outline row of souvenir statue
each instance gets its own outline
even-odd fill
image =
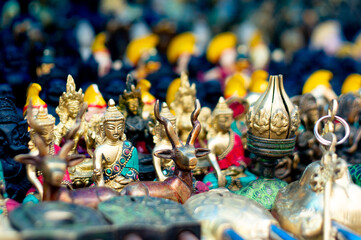
[[[311,92],[290,99],[283,88],[283,75],[271,75],[262,94],[250,94],[247,99],[228,95],[226,101],[222,96],[213,112],[208,108],[202,108],[196,97],[196,85],[190,85],[186,74],[182,73],[181,77],[170,88],[176,89],[174,96],[170,95],[170,107],[165,102],[161,105],[143,88],[139,88],[131,76],[127,76],[127,88],[119,97],[119,107],[112,98],[106,104],[96,85],[91,85],[83,95],[81,88],[77,91],[74,80],[69,74],[65,91],[61,96],[56,111],[60,121],[56,126],[54,116],[48,114],[46,104],[39,98],[40,84],[32,84],[28,90],[28,98],[24,110],[25,120],[15,114],[15,105],[7,98],[0,100],[0,111],[2,122],[2,176],[3,215],[8,214],[13,227],[22,230],[37,226],[39,231],[66,225],[66,221],[75,221],[77,204],[99,209],[110,222],[122,222],[119,226],[129,226],[148,217],[151,224],[157,224],[156,215],[168,216],[167,209],[174,209],[174,214],[185,215],[168,201],[159,206],[163,210],[155,213],[153,197],[166,199],[183,204],[194,219],[202,220],[202,235],[219,240],[221,236],[236,234],[249,239],[268,239],[273,234],[283,235],[282,239],[290,239],[294,236],[301,239],[334,238],[334,227],[340,233],[361,234],[361,209],[357,202],[361,196],[360,179],[361,166],[358,162],[358,145],[361,135],[358,124],[361,107],[360,97],[355,93],[344,94],[336,101],[330,89],[323,84],[316,86],[315,81],[309,81]],[[75,208],[55,204],[38,203],[36,210],[30,210],[39,201],[59,201],[75,204]],[[129,206],[128,212],[113,209],[121,202]],[[41,225],[36,218],[27,216],[30,212],[44,221]],[[126,214],[134,214],[135,218],[124,220]],[[200,238],[200,233],[193,229],[192,234]],[[30,132],[29,153],[26,144]],[[103,229],[99,231],[103,234],[111,234]]]

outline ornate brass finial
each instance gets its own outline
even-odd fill
[[[196,94],[196,87],[194,83],[191,86],[189,82],[188,75],[184,72],[182,72],[181,75],[180,80],[181,78],[181,83],[178,92],[177,91],[176,95],[175,99],[177,99],[177,95],[183,96],[184,95],[190,95],[195,96]]]
[[[249,128],[249,132],[255,136],[270,139],[283,139],[292,138],[297,130],[300,123],[298,109],[290,100],[284,89],[282,75],[276,76],[270,76],[269,84],[265,92],[251,107],[247,117],[247,124]]]
[[[77,92],[76,89],[75,83],[73,78],[69,73],[67,80],[66,88],[66,92],[63,92],[62,96],[60,97],[64,100],[78,100],[81,104],[83,101],[84,95],[83,95],[81,87]]]
[[[124,117],[122,113],[115,107],[115,103],[113,99],[110,99],[108,102],[108,107],[104,115],[104,121],[124,120]]]
[[[38,125],[43,126],[54,126],[55,124],[55,119],[51,114],[47,114],[43,106],[41,106],[38,113],[36,117],[36,121]]]
[[[214,110],[213,111],[213,117],[220,115],[228,114],[233,115],[233,110],[230,108],[228,106],[223,97],[220,97],[220,98]]]

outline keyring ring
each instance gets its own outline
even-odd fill
[[[320,136],[317,129],[318,129],[318,125],[319,125],[321,121],[327,118],[331,118],[330,114],[325,116],[321,117],[316,123],[314,127],[314,134],[316,138],[321,144],[329,146],[330,144],[331,146],[331,141],[327,140]],[[335,116],[335,119],[339,121],[344,126],[345,130],[345,136],[339,141],[335,144],[337,145],[341,144],[346,141],[350,134],[350,128],[347,122],[342,118],[338,116]]]

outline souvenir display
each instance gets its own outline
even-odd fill
[[[250,107],[247,117],[248,134],[247,139],[248,150],[260,158],[261,166],[261,178],[254,181],[237,192],[238,194],[249,197],[261,204],[267,209],[271,209],[279,189],[286,186],[286,182],[274,178],[274,170],[278,160],[293,153],[296,140],[295,135],[300,123],[298,109],[289,99],[283,87],[283,79],[282,75],[276,76],[271,75],[267,89],[263,95]]]
[[[123,239],[127,240],[170,239],[361,239],[359,206],[361,179],[360,143],[361,135],[361,19],[356,9],[361,9],[361,2],[352,0],[300,1],[209,1],[109,0],[83,1],[3,0],[0,4],[0,239]],[[186,214],[183,204],[194,218]]]
[[[106,186],[115,190],[120,191],[128,184],[134,181],[138,181],[139,169],[138,154],[137,150],[130,141],[126,140],[126,135],[124,134],[125,120],[123,115],[115,106],[115,102],[111,99],[108,103],[108,107],[101,122],[101,126],[103,139],[101,144],[96,147],[93,157],[94,170],[93,175],[97,186]]]
[[[139,196],[148,196],[164,198],[183,203],[193,194],[193,188],[192,171],[197,165],[197,158],[202,157],[208,154],[210,150],[203,148],[195,148],[194,144],[201,129],[201,125],[197,118],[198,118],[201,108],[198,99],[195,103],[195,108],[191,115],[191,122],[193,127],[185,144],[181,142],[171,122],[167,118],[160,116],[159,106],[159,102],[158,100],[153,111],[156,118],[164,127],[168,137],[172,145],[172,149],[167,149],[159,150],[153,154],[160,158],[171,159],[175,162],[175,169],[173,175],[162,182],[148,182],[132,183],[125,187],[121,193],[121,195]]]
[[[45,140],[40,135],[36,134],[34,136],[34,142],[39,152],[39,155],[27,154],[22,154],[15,156],[15,161],[25,164],[31,164],[36,166],[43,174],[43,194],[42,201],[60,201],[78,204],[96,208],[99,202],[106,200],[119,194],[111,189],[106,187],[88,188],[77,189],[72,191],[66,188],[61,186],[66,169],[79,163],[84,160],[85,156],[83,155],[69,155],[69,153],[73,148],[75,143],[74,139],[78,130],[80,129],[82,119],[86,109],[86,105],[84,103],[78,115],[77,115],[75,124],[73,126],[67,133],[65,143],[57,155],[50,155]]]

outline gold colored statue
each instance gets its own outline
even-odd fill
[[[250,163],[250,159],[245,157],[241,137],[234,133],[231,129],[231,124],[233,121],[233,112],[226,103],[222,96],[212,114],[212,123],[207,135],[208,143],[208,147],[211,151],[209,158],[216,172],[218,183],[216,187],[222,187],[226,186],[225,175],[232,176],[233,180],[246,176],[243,172],[243,169]],[[232,188],[233,183],[228,183],[227,186]],[[206,184],[210,186],[214,184],[210,181],[211,185]],[[239,189],[242,186],[238,186]]]
[[[127,141],[124,133],[125,121],[123,114],[116,108],[114,100],[110,99],[108,103],[108,107],[102,121],[101,126],[103,137],[103,143],[95,149],[93,160],[94,170],[93,175],[95,182],[99,186],[107,186],[120,192],[128,183],[138,180],[139,165],[137,149],[133,146],[130,141]]]
[[[157,177],[159,181],[164,181],[165,179],[173,174],[174,162],[172,159],[166,159],[157,157],[153,154],[153,162]],[[153,150],[153,153],[160,149],[172,149],[172,145],[167,136],[163,125],[157,121],[157,122],[154,128],[155,136],[153,137],[154,139],[155,146]],[[163,102],[162,107],[160,114],[163,117],[168,118],[176,132],[176,118],[170,111],[167,104]]]
[[[60,123],[55,127],[54,136],[55,134],[55,144],[60,145],[62,140],[65,135],[69,130],[75,124],[76,118],[81,106],[84,101],[84,94],[82,93],[82,89],[76,90],[75,82],[71,75],[68,75],[66,87],[66,92],[63,93],[59,100],[59,105],[56,109],[56,113],[58,114],[60,119]],[[77,153],[76,149],[79,141],[81,137],[85,134],[86,130],[86,124],[83,118],[80,128],[74,139],[75,143],[73,148],[69,155]]]
[[[317,161],[310,164],[304,172],[300,180],[292,183],[280,190],[277,197],[272,211],[284,229],[292,233],[297,237],[301,239],[332,239],[331,219],[339,223],[344,225],[357,233],[361,235],[361,208],[359,202],[361,195],[361,188],[352,182],[347,166],[346,161],[338,157],[335,153],[335,146],[341,142],[337,142],[336,136],[332,133],[328,133],[332,135],[332,141],[328,150],[325,150],[321,161]],[[336,116],[336,120],[340,121],[345,128],[348,128],[347,123],[341,118]]]
[[[193,127],[189,120],[194,107],[194,103],[196,99],[196,91],[195,84],[190,85],[189,80],[187,74],[183,72],[180,78],[180,85],[175,95],[174,101],[170,105],[171,109],[174,110],[176,117],[176,124],[179,137],[182,142],[186,142],[189,134]],[[197,140],[201,147],[206,147],[205,140],[207,133],[207,127],[211,112],[209,108],[202,108],[199,116],[199,120],[202,126],[202,129],[199,135]],[[205,175],[209,166],[208,159],[208,155],[199,159],[198,160],[197,167],[193,171],[193,175]]]
[[[170,108],[174,110],[177,118],[176,123],[179,136],[182,142],[186,142],[189,133],[192,129],[191,123],[189,120],[194,107],[194,103],[196,99],[196,91],[195,84],[190,85],[187,74],[183,72],[181,75],[181,81],[180,86],[177,92],[176,92],[174,101],[170,104]]]
[[[35,135],[39,135],[44,141],[46,150],[49,155],[53,155],[57,154],[60,149],[59,146],[54,144],[54,134],[55,118],[51,114],[47,114],[44,108],[42,106],[38,111],[38,113],[35,118],[33,114],[34,113],[33,108],[31,100],[28,106],[29,110],[28,115],[29,116],[28,121],[31,128],[30,131],[30,136],[29,147],[31,154],[35,156],[39,154],[39,150],[35,145],[34,139]],[[43,193],[43,186],[42,184],[43,180],[41,175],[42,173],[36,171],[36,167],[32,165],[28,164],[26,166],[28,178],[37,190],[42,199]],[[69,175],[68,171],[66,171],[63,180],[62,184],[71,187],[72,184]],[[30,192],[34,191],[31,188]]]

